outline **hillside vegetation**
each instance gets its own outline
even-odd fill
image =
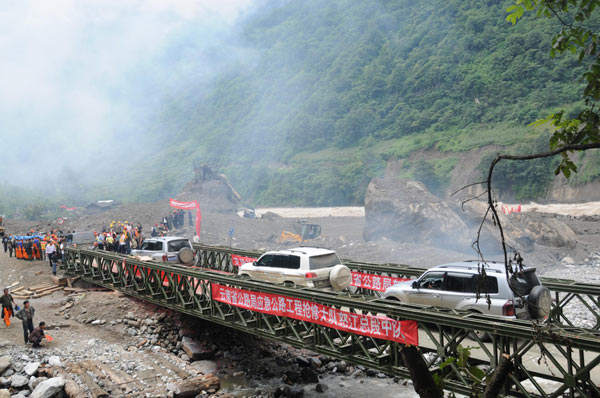
[[[526,125],[560,108],[573,112],[579,109],[582,83],[577,81],[583,67],[570,57],[549,58],[550,37],[559,29],[557,20],[522,20],[514,27],[505,20],[508,1],[454,0],[415,1],[411,0],[307,0],[299,1],[267,1],[241,23],[233,41],[237,56],[208,87],[191,77],[185,90],[167,95],[149,138],[165,141],[163,150],[127,174],[88,191],[90,199],[110,193],[127,200],[153,200],[173,194],[191,177],[194,158],[211,163],[228,177],[249,203],[264,205],[339,205],[362,204],[366,186],[372,177],[382,174],[389,159],[407,159],[405,174],[421,179],[439,194],[443,194],[452,169],[461,166],[461,152],[497,144],[513,151],[530,151],[544,147],[544,129],[534,130]],[[508,164],[502,172],[505,177],[518,174],[517,183],[506,177],[498,185],[524,199],[542,195],[552,176],[551,162],[528,165],[532,173]],[[596,153],[586,165],[580,182],[599,178],[600,164]],[[427,150],[448,155],[442,160],[427,159]]]
[[[432,149],[456,153],[493,144],[524,150],[541,147],[536,139],[543,131],[534,131],[526,125],[558,108],[577,109],[582,84],[576,82],[582,67],[569,57],[553,59],[547,54],[557,22],[552,20],[522,21],[514,27],[505,21],[507,2],[470,0],[392,1],[311,0],[299,2],[272,2],[245,21],[239,36],[246,55],[224,72],[208,92],[186,92],[166,105],[160,117],[160,130],[177,139],[156,161],[167,170],[164,178],[173,177],[176,186],[181,184],[180,167],[189,170],[194,157],[213,163],[229,175],[234,184],[251,202],[263,204],[312,205],[361,204],[368,180],[383,171],[387,160],[407,157],[416,151]],[[426,161],[409,173],[438,186],[460,162],[458,157],[441,167]],[[545,183],[535,189],[523,190],[528,184],[527,175],[514,186],[508,181],[502,183],[523,198],[543,194]],[[165,187],[159,181],[145,185],[148,195],[159,194]],[[427,181],[431,172],[435,181]]]

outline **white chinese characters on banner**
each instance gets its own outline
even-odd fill
[[[351,285],[357,287],[371,290],[380,291],[384,291],[388,288],[399,282],[410,280],[410,279],[382,275],[370,274],[352,271],[352,280]]]
[[[213,300],[254,311],[301,320],[340,330],[381,339],[407,344],[418,345],[418,329],[416,321],[399,321],[384,316],[353,313],[306,300],[273,294],[246,290],[213,283],[211,287]]]

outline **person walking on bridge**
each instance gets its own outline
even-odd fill
[[[8,246],[9,238],[6,236],[5,235],[2,239],[2,242],[4,249],[5,254],[8,250]]]

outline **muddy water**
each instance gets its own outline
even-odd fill
[[[328,217],[364,217],[364,207],[296,207],[292,208],[257,208],[255,211],[260,218],[264,213],[269,212],[275,213],[284,218],[305,218]]]

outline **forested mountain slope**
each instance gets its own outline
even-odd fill
[[[510,1],[452,0],[414,1],[410,0],[308,0],[300,1],[270,1],[245,19],[235,37],[236,58],[211,85],[199,89],[191,74],[188,88],[167,97],[151,134],[166,143],[164,149],[137,170],[153,169],[155,173],[134,171],[116,187],[121,196],[133,200],[161,198],[178,189],[191,174],[193,158],[208,162],[227,174],[234,185],[251,203],[265,205],[337,205],[362,203],[365,187],[372,177],[382,173],[389,159],[406,159],[400,172],[422,179],[441,195],[447,187],[451,171],[461,165],[461,153],[495,145],[523,151],[546,147],[544,130],[534,130],[526,125],[556,109],[577,110],[582,84],[576,80],[584,68],[569,57],[551,59],[548,53],[552,35],[558,28],[556,20],[523,20],[513,27],[504,19]],[[511,173],[523,173],[524,169],[506,166],[504,186],[521,198],[541,196],[553,176],[539,177],[552,162],[536,164],[512,186]],[[597,179],[600,166],[598,154],[591,154],[579,182]],[[427,151],[438,154],[426,160]],[[426,150],[423,159],[415,154]],[[527,175],[533,175],[533,187]]]

